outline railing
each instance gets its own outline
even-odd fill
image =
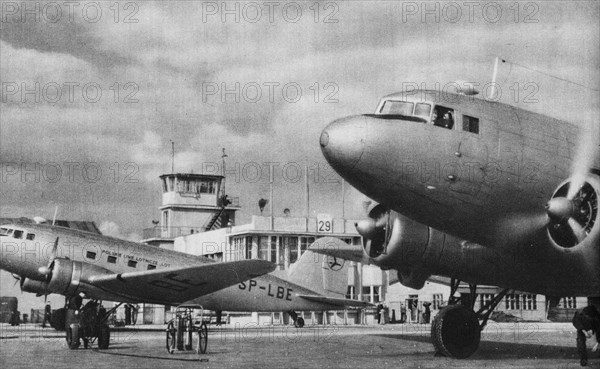
[[[231,203],[227,206],[238,207],[239,207],[239,197],[232,197],[228,196],[227,198],[230,202]],[[217,201],[217,206],[222,206],[222,198],[218,198]]]
[[[157,227],[143,229],[143,239],[160,238],[165,238],[169,239],[201,232],[204,231],[203,227],[165,227],[155,226]]]

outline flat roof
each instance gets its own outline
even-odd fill
[[[162,178],[172,177],[188,179],[221,179],[225,177],[221,175],[209,174],[205,174],[183,173],[173,173],[171,174],[164,174],[159,176],[159,178],[164,179]]]

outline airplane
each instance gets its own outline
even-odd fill
[[[566,296],[585,296],[592,304],[600,294],[600,215],[598,211],[598,198],[600,191],[600,166],[598,122],[576,124],[476,96],[477,92],[454,93],[420,89],[391,94],[381,99],[374,114],[353,115],[330,122],[321,133],[320,146],[325,159],[339,175],[365,195],[379,203],[355,226],[363,238],[364,255],[352,257],[353,249],[339,240],[338,246],[314,251],[374,264],[385,270],[396,269],[400,283],[419,290],[430,276],[442,276],[452,279],[449,306],[442,308],[432,323],[431,336],[437,354],[457,358],[468,358],[477,350],[482,332],[492,311],[508,292],[514,289],[553,297]],[[473,299],[454,297],[460,280],[469,283],[471,296],[475,296],[477,285],[492,285],[502,287],[503,291],[475,312]]]
[[[298,261],[292,264],[288,270],[282,271],[277,271],[244,281],[236,285],[194,299],[194,303],[201,305],[206,309],[215,311],[266,312],[288,312],[296,328],[302,328],[305,323],[303,318],[296,313],[300,311],[323,311],[370,307],[374,305],[368,302],[353,300],[345,298],[348,284],[348,271],[350,263],[341,258],[321,255],[308,250],[302,254]],[[309,248],[326,248],[330,241],[337,245],[337,240],[323,238],[314,242]]]
[[[19,280],[22,291],[45,295],[53,293],[64,295],[67,301],[66,320],[66,337],[69,348],[74,349],[79,347],[81,337],[87,346],[87,339],[85,333],[93,329],[100,349],[108,348],[110,340],[110,330],[106,321],[116,307],[98,317],[97,324],[90,328],[78,323],[73,324],[73,317],[83,316],[81,305],[83,296],[96,304],[98,300],[125,303],[148,303],[168,305],[179,305],[193,300],[198,297],[248,280],[273,271],[276,264],[261,260],[246,260],[227,262],[216,262],[208,258],[191,255],[74,229],[41,224],[9,224],[0,226],[0,268],[11,273]]]

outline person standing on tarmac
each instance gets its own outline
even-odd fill
[[[594,305],[590,305],[576,312],[573,318],[572,322],[577,331],[577,349],[580,359],[581,366],[587,366],[588,360],[586,342],[586,338],[590,339],[593,334],[597,336],[600,331],[600,314]],[[593,351],[597,351],[597,344],[593,347]]]
[[[45,311],[42,325],[42,329],[46,327],[46,323],[47,321],[50,325],[51,315],[51,307],[50,302],[47,302],[45,307]]]

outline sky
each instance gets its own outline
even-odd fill
[[[0,112],[0,217],[52,217],[58,207],[58,219],[94,220],[106,234],[139,241],[143,230],[159,219],[160,189],[158,175],[171,172],[172,142],[175,148],[174,162],[175,172],[219,173],[223,147],[226,151],[227,193],[241,199],[237,225],[248,222],[252,214],[259,214],[257,200],[269,197],[269,162],[274,164],[274,215],[289,207],[293,216],[304,216],[304,167],[308,168],[311,216],[327,212],[335,217],[362,218],[364,196],[345,185],[345,205],[342,210],[342,181],[325,162],[318,144],[320,132],[330,121],[348,115],[373,112],[381,96],[415,85],[433,88],[457,81],[490,82],[495,56],[514,62],[501,65],[497,79],[502,88],[502,101],[564,119],[596,116],[599,79],[599,3],[595,1],[501,2],[382,2],[372,1],[280,2],[146,1],[53,3],[1,1],[0,66],[1,93]],[[1,294],[14,291],[11,277],[1,272]],[[526,98],[533,87],[526,83],[535,84],[534,103]]]

